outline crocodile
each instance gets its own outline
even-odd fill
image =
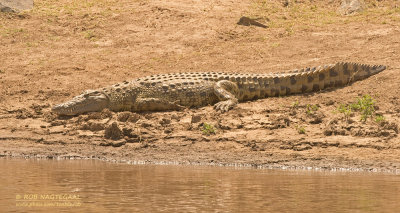
[[[385,65],[370,65],[347,62],[338,62],[338,63],[286,72],[263,74],[208,72],[194,72],[153,75],[136,79],[131,81],[126,81],[106,87],[94,90],[88,90],[66,102],[52,107],[52,112],[61,115],[75,115],[89,112],[100,111],[106,108],[112,111],[131,111],[135,112],[148,111],[180,110],[186,108],[213,105],[217,111],[225,112],[233,108],[240,102],[276,96],[314,92],[331,87],[339,87],[347,85],[355,81],[367,78],[386,69]]]

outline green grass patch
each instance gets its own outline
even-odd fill
[[[214,134],[216,133],[216,129],[212,124],[204,123],[203,122],[202,132],[203,134],[208,135]]]
[[[380,123],[384,121],[385,121],[385,117],[382,115],[376,115],[375,120],[375,122]]]
[[[3,37],[8,38],[15,37],[19,36],[24,35],[27,33],[25,29],[21,28],[9,28],[4,27],[0,28],[0,35]]]
[[[304,126],[296,126],[297,132],[300,134],[306,134],[306,130]]]
[[[368,117],[373,117],[375,110],[375,100],[369,95],[365,95],[356,99],[358,100],[354,103],[349,106],[354,110],[359,111],[361,114],[361,119],[362,121],[366,121]]]
[[[314,112],[318,111],[319,108],[318,105],[314,105],[308,104],[306,106],[306,113],[309,115],[313,114]]]
[[[281,44],[279,42],[275,42],[271,44],[271,47],[274,48],[279,47]]]
[[[368,118],[372,118],[371,119],[375,117],[375,119],[382,121],[383,117],[382,115],[376,115],[375,112],[375,105],[376,101],[369,95],[368,94],[357,98],[356,101],[350,104],[342,104],[338,107],[337,111],[341,113],[345,116],[346,119],[348,119],[352,113],[353,112],[359,112],[361,116],[361,121],[365,122]]]
[[[85,39],[91,40],[95,40],[98,36],[96,34],[93,30],[89,30],[82,32],[82,33]]]
[[[102,16],[111,16],[112,14],[111,8],[121,8],[121,2],[117,0],[83,0],[85,1],[77,0],[43,0],[35,2],[35,6],[31,13],[34,13],[43,16],[53,17],[57,17],[65,15],[76,16],[82,16],[86,14],[91,14],[95,16],[94,18],[99,18]]]
[[[292,108],[296,108],[299,107],[299,102],[297,99],[296,101],[292,103]]]
[[[348,105],[344,104],[340,104],[340,105],[337,110],[338,112],[343,114],[346,120],[348,120],[350,117],[352,112],[352,108]]]

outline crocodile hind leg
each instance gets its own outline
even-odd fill
[[[131,109],[131,111],[158,111],[177,110],[181,110],[185,108],[185,107],[178,104],[174,102],[170,102],[166,100],[162,100],[157,98],[137,98],[135,102]]]
[[[237,105],[238,103],[237,95],[239,94],[239,90],[237,84],[233,82],[226,80],[221,80],[216,83],[214,87],[214,93],[217,97],[219,101],[219,102],[214,105],[214,109],[218,111],[225,112],[231,109]]]

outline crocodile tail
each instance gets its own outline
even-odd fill
[[[304,93],[308,92],[319,91],[326,88],[333,87],[338,87],[347,85],[355,81],[361,80],[378,73],[386,69],[386,66],[382,65],[370,65],[354,63],[346,62],[339,62],[339,63],[317,67],[305,69],[297,71],[290,76],[289,84],[291,94],[300,93]]]

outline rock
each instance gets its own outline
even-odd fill
[[[112,118],[113,117],[113,113],[107,108],[103,109],[101,112],[101,116],[103,119],[106,118]]]
[[[130,116],[130,112],[122,112],[118,114],[117,119],[118,121],[122,122],[126,122]]]
[[[60,126],[65,124],[66,122],[63,120],[55,120],[57,121],[53,121],[49,124],[52,126]]]
[[[86,122],[88,123],[84,123],[81,127],[82,130],[99,131],[104,130],[105,126],[103,123],[91,121]]]
[[[162,118],[160,122],[159,123],[164,126],[170,124],[171,122],[171,120],[166,118]]]
[[[324,103],[326,106],[330,106],[336,103],[335,102],[334,100],[329,100]]]
[[[326,128],[323,132],[324,135],[327,136],[331,136],[333,133],[334,132],[330,129]]]
[[[122,135],[123,135],[121,130],[116,122],[113,122],[112,124],[108,126],[105,130],[105,138],[114,140],[118,140],[121,139]]]
[[[340,6],[339,10],[338,10],[340,14],[345,15],[353,14],[354,13],[363,11],[365,8],[366,7],[364,1],[362,0],[342,0],[341,6]]]
[[[148,128],[154,126],[150,123],[148,122],[144,122],[139,125],[144,128]]]
[[[393,123],[390,123],[386,121],[383,122],[382,123],[381,121],[380,126],[384,128],[383,129],[389,130],[393,130],[397,135],[399,131],[399,128],[397,124],[392,122]]]
[[[88,120],[98,120],[103,118],[101,112],[92,112],[88,113],[87,121]]]
[[[128,122],[135,123],[141,118],[139,114],[131,112],[119,112],[117,116],[117,120],[121,122]]]
[[[102,142],[98,145],[103,146],[108,146],[119,147],[126,144],[126,141],[122,140],[118,141],[110,142]]]
[[[33,9],[33,4],[34,6],[33,0],[0,0],[0,12],[19,12],[25,10],[29,10]]]
[[[139,135],[135,133],[134,129],[127,127],[126,127],[122,129],[123,135],[128,138],[140,138],[140,136]]]
[[[171,119],[173,119],[177,121],[180,121],[181,117],[181,116],[176,115],[178,114],[173,114],[171,117]]]
[[[267,28],[267,26],[256,21],[256,19],[252,19],[248,17],[242,16],[237,23],[239,25],[247,26],[251,26],[251,25],[260,27],[265,28]]]
[[[306,117],[306,122],[310,123],[311,124],[318,124],[322,123],[323,119],[324,117],[325,119],[325,115],[322,112],[318,111],[316,112],[313,113],[315,114],[308,114]]]
[[[285,7],[289,7],[290,3],[290,1],[288,0],[283,0],[282,3],[283,6]]]
[[[5,6],[0,3],[0,12],[15,12],[12,8]]]
[[[191,123],[197,123],[201,121],[201,116],[199,115],[192,115],[191,119]]]
[[[15,111],[16,113],[16,117],[17,119],[21,119],[34,118],[35,117],[31,112],[24,108],[23,109],[19,109]]]
[[[130,122],[135,123],[140,119],[140,115],[136,114],[137,113],[127,112],[123,112],[119,113],[117,117],[118,121],[125,122]]]
[[[243,128],[243,122],[241,120],[231,119],[223,119],[221,120],[220,120],[218,124],[220,129],[227,130],[234,129],[238,129]]]

